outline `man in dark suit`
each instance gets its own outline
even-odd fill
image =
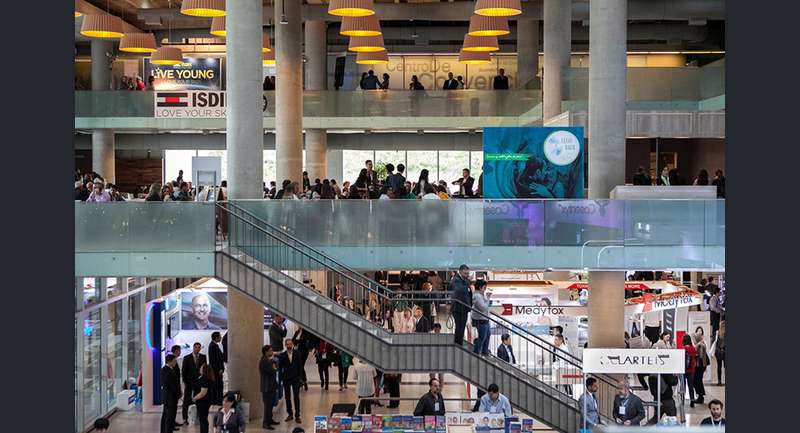
[[[628,426],[640,426],[642,421],[646,415],[642,400],[630,391],[629,385],[625,379],[618,381],[618,388],[619,394],[614,398],[613,415],[616,424]]]
[[[284,324],[284,319],[281,315],[277,314],[273,317],[273,321],[268,328],[269,343],[275,353],[281,353],[284,349],[283,342],[287,335],[287,330]]]
[[[466,327],[467,317],[472,305],[472,294],[470,290],[469,272],[469,268],[466,264],[462,264],[455,276],[451,279],[450,286],[451,296],[453,299],[451,310],[455,323],[454,343],[458,345],[463,345],[464,334]]]
[[[454,185],[459,185],[459,195],[462,197],[471,197],[475,194],[473,192],[474,178],[470,176],[470,171],[468,168],[464,168],[462,172],[462,178],[461,178],[451,183]]]
[[[424,316],[422,310],[419,306],[415,306],[413,315],[416,323],[415,328],[415,333],[429,333],[431,330],[431,324],[427,317]]]
[[[509,90],[509,83],[508,78],[505,74],[504,68],[499,68],[499,75],[495,76],[493,80],[493,90]]]
[[[177,358],[172,353],[168,353],[165,358],[166,364],[162,368],[160,372],[160,381],[162,392],[163,407],[160,431],[162,433],[171,433],[176,430],[175,421],[178,403],[181,395],[180,384],[180,377],[177,371]]]
[[[273,420],[273,406],[278,388],[277,377],[277,365],[274,359],[274,352],[269,344],[262,347],[262,357],[259,362],[260,384],[260,390],[262,394],[262,399],[264,407],[264,415],[262,424],[262,428],[269,430],[275,430],[274,426],[280,423]]]
[[[516,361],[511,344],[510,334],[503,334],[501,337],[501,343],[497,349],[497,356],[504,361],[511,364],[516,364]]]
[[[213,371],[216,379],[214,383],[217,392],[213,394],[217,401],[211,403],[218,405],[222,405],[223,385],[224,361],[223,351],[220,346],[221,344],[221,337],[220,332],[216,331],[212,333],[212,341],[209,347],[209,364]]]
[[[173,345],[171,348],[170,353],[173,354],[176,360],[175,364],[173,380],[177,381],[178,390],[179,388],[180,390],[181,370],[178,364],[181,354],[181,349],[180,345]],[[177,419],[176,421],[177,413],[177,409],[173,415],[172,424],[174,426],[178,426]],[[184,416],[184,423],[186,423],[186,419]]]
[[[459,82],[454,79],[453,74],[454,73],[450,72],[449,71],[447,80],[445,80],[443,86],[443,90],[454,90],[459,88]]]
[[[195,394],[195,386],[200,375],[200,367],[207,362],[206,356],[200,353],[202,346],[200,342],[195,342],[191,353],[183,358],[181,370],[181,375],[184,385],[182,412],[182,417],[184,421],[184,425],[188,425],[188,409],[192,402],[192,398]]]
[[[303,368],[301,355],[294,349],[294,344],[291,338],[287,338],[285,341],[286,350],[280,354],[278,362],[281,380],[283,384],[287,414],[286,423],[294,419],[297,423],[301,423],[301,412],[299,396],[299,392]],[[294,412],[292,403],[294,403]]]

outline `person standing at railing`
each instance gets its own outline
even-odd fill
[[[96,179],[94,182],[92,191],[86,200],[86,202],[111,202],[112,200],[110,193],[105,189],[102,181]]]
[[[431,327],[430,322],[427,317],[424,316],[421,308],[417,305],[415,305],[413,314],[415,323],[415,327],[414,332],[419,333],[428,333],[431,331]]]
[[[497,349],[497,356],[504,361],[513,365],[516,365],[516,360],[511,344],[511,337],[508,333],[501,335],[501,343]]]
[[[493,90],[509,90],[509,82],[508,78],[505,74],[505,70],[500,67],[498,75],[494,77],[493,82]]]
[[[475,285],[475,291],[473,295],[473,307],[472,324],[477,328],[478,334],[477,340],[473,348],[473,352],[483,356],[487,356],[491,354],[489,350],[489,344],[490,324],[488,319],[491,303],[490,299],[491,294],[486,292],[486,280],[476,280]]]
[[[451,308],[451,312],[455,323],[455,332],[454,341],[456,345],[463,345],[464,335],[466,328],[467,317],[472,307],[472,293],[470,289],[469,268],[466,264],[462,264],[457,272],[451,280],[449,289],[453,300]]]
[[[596,394],[599,388],[596,378],[590,377],[585,380],[586,390],[577,401],[582,414],[582,429],[584,424],[586,429],[591,430],[595,428],[600,422]]]

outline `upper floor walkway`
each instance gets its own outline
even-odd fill
[[[725,201],[719,200],[476,200],[316,200],[310,201],[268,200],[236,201],[244,208],[260,219],[289,233],[316,249],[355,269],[434,269],[453,268],[465,263],[476,269],[637,270],[670,269],[720,271],[725,269]],[[213,257],[217,240],[217,215],[213,202],[162,203],[129,202],[125,203],[75,203],[75,263],[77,276],[196,276],[213,274]],[[288,269],[296,262],[287,256],[285,263]],[[221,220],[220,228],[224,231],[227,224]]]

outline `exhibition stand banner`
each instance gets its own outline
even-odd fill
[[[483,129],[484,173],[484,198],[495,199],[572,198],[584,198],[584,132],[582,127],[491,127]]]
[[[144,76],[146,82],[151,75],[154,79],[153,86],[155,91],[170,90],[221,90],[221,58],[184,58],[183,63],[176,65],[154,65],[145,57],[144,62]]]
[[[602,374],[636,374],[640,373],[655,374],[683,374],[685,370],[685,351],[681,349],[630,349],[608,348],[585,348],[583,352],[583,373]]]
[[[458,412],[450,412],[442,416],[383,415],[361,415],[347,416],[339,415],[314,417],[314,433],[321,433],[444,433],[450,431],[452,427],[470,426],[474,428],[474,432],[509,433],[533,432],[533,419],[506,418],[503,413],[473,412],[462,413]]]
[[[154,117],[159,118],[180,118],[193,119],[226,118],[226,104],[224,91],[156,91],[154,94]]]
[[[655,311],[671,310],[702,304],[702,294],[693,290],[683,290],[679,291],[657,295],[646,293],[641,297],[631,298],[626,301],[625,314],[645,313]]]

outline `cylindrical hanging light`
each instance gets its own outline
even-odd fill
[[[369,65],[382,64],[388,64],[389,61],[388,56],[388,52],[384,50],[385,51],[373,52],[357,52],[356,63],[359,64]]]
[[[371,16],[359,17],[344,17],[343,16],[339,34],[347,36],[376,36],[382,34],[379,21],[377,15],[369,15]]]
[[[346,17],[344,16],[356,17],[374,15],[375,13],[373,2],[373,0],[330,0],[329,4],[328,13],[332,15]]]
[[[126,33],[121,39],[119,47],[120,51],[135,53],[151,53],[157,50],[155,38],[153,34],[149,33]]]
[[[185,15],[200,17],[216,17],[225,16],[225,0],[183,0],[180,12]]]
[[[78,0],[75,0],[74,17],[77,18],[83,15],[80,9],[80,6]]]
[[[385,51],[384,40],[382,34],[377,36],[354,36],[350,38],[348,50],[356,52],[374,52]]]
[[[465,51],[462,49],[459,54],[458,62],[463,64],[470,65],[479,65],[491,63],[491,58],[489,53],[485,52]]]
[[[276,64],[275,55],[274,51],[270,51],[268,52],[264,52],[262,53],[263,63],[265,65],[274,65]]]
[[[101,15],[88,15],[84,16],[81,28],[80,34],[87,37],[98,38],[119,38],[123,37],[123,27],[122,20],[117,16],[106,14]]]
[[[210,30],[210,34],[221,37],[226,37],[226,16],[219,16],[212,19],[211,29]]]
[[[471,15],[468,34],[474,36],[500,36],[510,34],[508,19],[504,17],[487,16],[477,15]]]
[[[498,51],[499,49],[498,41],[496,36],[473,36],[466,34],[463,43],[463,51],[480,52],[489,52]]]
[[[262,48],[262,52],[271,52],[272,50],[269,33],[264,33],[263,36]]]
[[[168,47],[162,46],[155,51],[152,55],[150,61],[152,64],[161,65],[175,65],[183,63],[183,57],[181,49],[176,47]]]
[[[522,13],[521,0],[477,0],[475,7],[475,14],[486,16],[514,16]]]

